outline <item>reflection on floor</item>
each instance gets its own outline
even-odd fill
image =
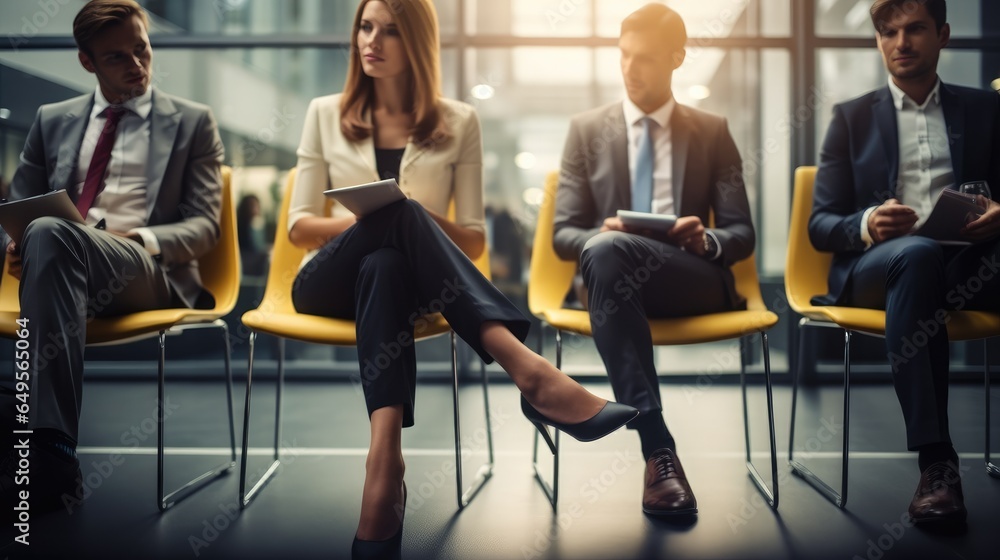
[[[490,386],[497,458],[493,477],[465,510],[456,509],[450,385],[426,384],[418,386],[417,425],[403,434],[410,496],[404,535],[404,558],[508,559],[771,558],[996,558],[996,520],[1000,512],[1000,480],[988,478],[983,469],[983,402],[981,386],[954,386],[951,395],[953,435],[962,458],[969,522],[963,533],[930,532],[901,523],[918,478],[915,458],[906,452],[898,404],[890,386],[860,386],[853,392],[851,479],[847,508],[841,511],[789,472],[786,465],[790,392],[784,386],[776,390],[780,495],[780,510],[772,512],[758,495],[743,465],[742,411],[738,386],[664,385],[666,418],[678,441],[680,455],[698,499],[700,513],[694,522],[667,522],[642,515],[639,506],[644,467],[635,434],[622,430],[596,443],[584,444],[563,438],[559,510],[554,514],[531,476],[530,425],[518,414],[516,390],[509,383]],[[96,382],[87,385],[81,456],[88,494],[81,508],[30,518],[30,547],[9,544],[0,555],[63,558],[347,558],[359,511],[368,429],[362,401],[352,384],[291,383],[286,391],[282,439],[286,460],[279,474],[245,512],[237,507],[238,470],[161,515],[155,507],[155,387],[152,383]],[[167,402],[169,447],[210,446],[210,456],[187,449],[167,458],[168,486],[220,460],[227,443],[221,392],[214,385],[174,383]],[[796,449],[809,450],[817,472],[839,483],[840,406],[836,387],[805,394],[801,403]],[[467,478],[483,458],[484,440],[481,393],[472,385],[463,390],[463,439],[468,450]],[[267,467],[274,397],[263,383],[255,389],[251,474]],[[750,400],[755,464],[767,476],[766,436],[763,391],[755,387]],[[611,396],[606,382],[587,385],[597,393]],[[241,427],[242,391],[237,391],[237,432]],[[1000,410],[999,395],[994,398],[994,419]]]

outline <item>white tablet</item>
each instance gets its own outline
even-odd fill
[[[677,215],[656,214],[619,209],[617,215],[624,225],[635,228],[642,228],[655,231],[666,232],[673,228],[677,220]]]
[[[359,185],[328,190],[324,191],[324,195],[334,199],[352,212],[359,218],[363,217],[389,204],[406,198],[394,178],[381,181]]]

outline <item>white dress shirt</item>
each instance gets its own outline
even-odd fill
[[[85,218],[88,225],[95,225],[103,219],[108,230],[137,234],[142,238],[144,246],[151,255],[160,254],[160,247],[154,234],[147,227],[147,168],[150,150],[150,114],[152,110],[152,87],[144,95],[131,99],[122,105],[128,110],[121,118],[107,168],[104,187],[99,193]],[[105,110],[110,105],[98,86],[95,96],[94,104],[81,146],[73,189],[76,199],[81,195],[91,160],[106,121]]]
[[[920,106],[899,88],[890,77],[889,87],[896,110],[897,131],[899,142],[899,163],[896,196],[900,203],[915,209],[918,219],[914,227],[921,225],[931,213],[934,202],[945,188],[954,185],[955,181],[951,157],[949,136],[940,97],[940,79]],[[869,247],[873,241],[868,230],[868,219],[875,206],[863,213],[861,225],[862,238]]]

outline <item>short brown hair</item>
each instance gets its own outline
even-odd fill
[[[621,28],[622,35],[628,32],[635,32],[640,34],[644,41],[661,47],[671,54],[683,50],[687,40],[686,27],[679,14],[670,8],[662,4],[649,3],[629,15],[622,21]]]
[[[148,31],[149,21],[146,11],[134,0],[90,0],[76,16],[73,25],[73,35],[78,48],[88,56],[92,56],[90,45],[91,41],[109,26],[118,24],[128,21],[134,16],[138,16]]]
[[[885,26],[892,22],[896,15],[910,13],[916,10],[919,5],[925,5],[936,26],[938,33],[947,22],[947,11],[946,0],[875,0],[870,10],[871,18],[876,31],[881,34]]]

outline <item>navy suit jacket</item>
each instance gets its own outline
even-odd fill
[[[813,299],[820,304],[834,304],[840,301],[854,266],[865,249],[861,234],[861,219],[865,210],[896,196],[899,165],[899,145],[896,111],[890,90],[887,86],[833,107],[833,118],[821,150],[819,167],[815,182],[813,207],[808,229],[811,241],[817,250],[834,253],[829,279],[829,294]],[[1000,94],[941,83],[940,96],[946,124],[956,187],[964,182],[982,180],[989,181],[994,200],[1000,196]]]

